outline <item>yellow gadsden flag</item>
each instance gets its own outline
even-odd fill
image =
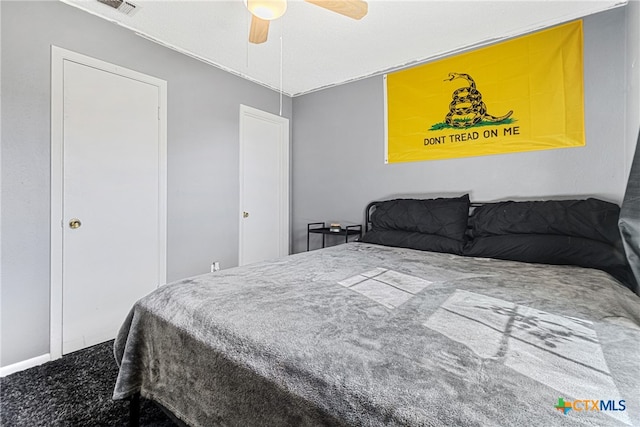
[[[386,162],[392,163],[452,158],[584,146],[583,67],[583,45],[582,20],[570,23],[441,60],[386,75],[387,141]]]

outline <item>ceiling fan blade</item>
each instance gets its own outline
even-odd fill
[[[366,1],[360,0],[305,0],[305,1],[351,18],[358,20],[364,17],[368,12],[368,5]]]
[[[269,20],[264,20],[252,15],[252,17],[249,35],[249,43],[259,44],[267,41],[269,26]]]

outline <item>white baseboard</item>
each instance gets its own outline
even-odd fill
[[[51,360],[50,354],[46,354],[39,356],[0,368],[0,377],[4,377],[8,375],[34,367],[45,363]]]

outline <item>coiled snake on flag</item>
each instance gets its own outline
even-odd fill
[[[449,105],[449,111],[445,117],[445,121],[449,126],[457,128],[465,128],[470,127],[482,121],[493,122],[499,122],[508,118],[513,114],[513,110],[502,116],[498,117],[488,114],[486,106],[482,99],[481,93],[477,90],[475,82],[470,75],[462,73],[449,73],[449,78],[444,81],[451,81],[458,78],[467,80],[470,85],[455,90],[452,95],[452,101]]]

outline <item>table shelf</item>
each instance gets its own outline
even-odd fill
[[[325,222],[316,222],[307,224],[307,251],[310,251],[310,234],[322,234],[322,248],[324,248],[326,243],[325,236],[329,235],[338,236],[344,236],[346,244],[348,242],[350,236],[358,236],[359,239],[362,235],[362,225],[348,225],[342,228],[338,231],[334,231],[329,227],[327,227]]]

